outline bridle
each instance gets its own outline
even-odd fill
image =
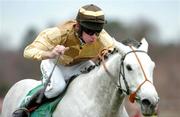
[[[147,55],[147,52],[142,50],[134,50],[132,46],[129,45],[129,46],[131,49],[132,50],[128,52],[121,57],[120,70],[119,72],[118,83],[115,83],[119,90],[120,88],[120,91],[126,93],[124,94],[129,95],[129,98],[130,102],[134,103],[134,102],[137,98],[136,94],[144,83],[147,81],[151,83],[152,85],[151,81],[148,80],[144,70],[140,61],[136,53],[139,52],[146,53]],[[145,78],[145,79],[138,87],[135,91],[131,93],[130,90],[128,83],[126,79],[125,71],[124,62],[125,59],[128,54],[131,54],[129,53],[134,53],[135,56],[139,64]],[[105,70],[110,77],[114,78],[115,76],[109,72],[109,71],[106,66],[104,61],[104,57],[103,56],[106,55],[107,52],[101,55],[104,55],[100,57],[100,58],[102,61],[102,65],[103,65]],[[121,76],[122,76],[126,89],[126,90],[122,88],[121,83]]]

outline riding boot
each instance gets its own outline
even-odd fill
[[[35,93],[35,94],[31,96],[29,100],[22,106],[18,109],[13,112],[12,117],[29,117],[30,115],[30,110],[34,108],[35,108],[40,105],[44,102],[47,101],[47,97],[46,99],[45,95],[43,95],[41,102],[37,102],[37,100],[39,96],[43,90],[44,89],[40,89],[40,90]]]

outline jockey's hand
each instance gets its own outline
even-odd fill
[[[52,59],[55,58],[60,55],[64,55],[65,51],[66,51],[70,48],[68,47],[66,47],[62,45],[58,45],[55,47],[54,48],[51,52],[48,53],[48,58]]]

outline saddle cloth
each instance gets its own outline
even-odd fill
[[[39,106],[37,107],[39,108],[37,108],[31,112],[30,113],[30,117],[52,117],[52,115],[54,111],[56,108],[56,107],[62,98],[64,94],[61,95],[55,98],[51,99],[50,99],[46,102]],[[38,90],[43,88],[43,85],[41,84],[39,85],[31,90],[30,90],[26,96],[31,96],[38,91]],[[21,105],[24,105],[25,101],[24,99],[23,102],[22,101]]]
[[[52,117],[52,115],[58,104],[64,96],[70,84],[79,74],[78,74],[76,75],[71,76],[71,78],[65,82],[67,83],[65,90],[64,88],[64,90],[60,95],[55,98],[50,99],[48,100],[44,103],[38,106],[39,107],[30,112],[30,117]],[[44,87],[44,86],[45,85],[41,84],[37,86],[31,90],[30,90],[26,96],[26,97],[31,96]],[[25,102],[25,98],[20,105],[24,105],[26,101]]]

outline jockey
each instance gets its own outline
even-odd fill
[[[110,35],[103,29],[104,25],[106,22],[104,14],[102,10],[98,6],[91,4],[83,6],[79,10],[76,19],[68,21],[59,26],[46,29],[40,33],[34,41],[24,49],[24,57],[30,59],[42,61],[40,67],[43,77],[43,83],[47,82],[47,79],[51,73],[54,65],[58,59],[58,63],[54,70],[49,83],[46,89],[41,103],[43,103],[43,100],[50,99],[58,96],[64,90],[66,86],[66,82],[69,78],[75,74],[79,74],[81,70],[95,63],[91,60],[94,58],[104,49],[112,46],[113,42]],[[25,117],[26,113],[28,109],[32,108],[32,106],[36,101],[38,95],[40,94],[41,90],[34,95],[29,100],[26,104],[26,106],[22,109],[17,110],[13,113],[13,117]]]

